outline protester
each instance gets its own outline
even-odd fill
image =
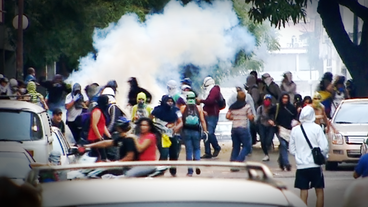
[[[71,92],[71,88],[67,86],[67,84],[63,81],[63,77],[59,74],[56,74],[52,81],[41,80],[40,85],[46,88],[48,93],[46,100],[46,102],[48,105],[50,111],[52,111],[56,108],[59,108],[64,107],[65,103],[64,93],[67,94]]]
[[[31,67],[27,69],[27,73],[28,73],[24,81],[26,85],[27,83],[28,85],[28,82],[32,81],[37,82],[36,76],[36,72],[34,68]]]
[[[8,86],[8,82],[9,82],[7,78],[5,77],[1,77],[0,80],[0,99],[9,99],[11,98],[7,97],[9,95],[10,91],[9,87]]]
[[[330,118],[331,112],[332,98],[333,90],[333,86],[332,82],[333,78],[333,74],[329,72],[325,72],[317,88],[317,92],[320,94],[321,98],[320,100],[324,107],[325,113],[328,118]]]
[[[36,83],[32,81],[29,81],[27,85],[27,92],[28,92],[24,98],[24,100],[28,101],[37,105],[44,108],[46,110],[50,109],[49,108],[44,98],[41,94],[36,91]]]
[[[314,123],[315,119],[315,113],[313,108],[309,106],[305,106],[302,110],[300,115],[300,119],[301,125],[294,127],[291,132],[290,137],[290,141],[289,148],[290,154],[295,156],[297,170],[296,174],[294,187],[300,189],[300,196],[307,206],[308,194],[308,190],[311,188],[315,188],[317,198],[316,207],[324,207],[324,189],[325,185],[322,167],[319,165],[315,164],[311,149],[306,139],[308,139],[312,146],[313,147],[319,147],[323,155],[326,156],[328,152],[328,143],[326,138],[320,126]]]
[[[262,76],[262,80],[263,80],[265,84],[264,89],[264,93],[269,94],[272,96],[272,103],[275,104],[277,103],[281,96],[281,91],[278,85],[275,83],[273,78],[268,73],[264,73]]]
[[[8,95],[9,95],[11,100],[16,100],[20,99],[20,95],[21,95],[19,91],[18,85],[18,81],[17,80],[12,78],[12,79],[9,80],[9,84],[8,86],[9,88],[7,96]]]
[[[359,160],[358,164],[355,168],[353,175],[354,178],[356,179],[360,177],[364,178],[367,177],[368,177],[368,154],[364,154],[366,155],[361,156]]]
[[[62,119],[62,110],[58,108],[57,108],[55,109],[54,109],[52,113],[53,113],[53,115],[51,121],[52,126],[59,128],[62,134],[65,136],[65,125],[63,120]]]
[[[290,71],[283,73],[283,80],[282,80],[280,88],[281,92],[285,92],[289,94],[291,103],[293,104],[295,93],[296,95],[296,89],[297,87],[295,83],[292,79],[292,73]]]
[[[345,190],[345,192],[342,207],[366,207],[368,202],[368,187],[367,189],[368,183],[368,178],[363,178],[365,179],[357,180],[353,181]]]
[[[142,92],[146,94],[146,97],[147,103],[150,103],[152,99],[152,96],[146,89],[139,87],[137,80],[135,77],[131,77],[128,81],[130,85],[130,89],[128,95],[128,105],[133,106],[137,104],[137,97],[138,93]]]
[[[141,92],[137,94],[137,101],[138,103],[132,107],[131,118],[132,121],[134,122],[143,117],[149,117],[153,109],[147,104],[146,97],[145,93]]]

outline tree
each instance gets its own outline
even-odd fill
[[[354,82],[359,89],[356,94],[360,97],[368,97],[368,88],[365,86],[368,81],[368,8],[362,5],[356,0],[319,0],[317,10],[322,20],[322,23],[335,48],[343,62],[349,71],[354,80]],[[277,1],[271,0],[266,1],[248,0],[244,1],[252,4],[252,8],[248,12],[253,21],[258,22],[269,20],[272,25],[279,28],[289,22],[297,23],[300,21],[305,21],[307,4],[309,0],[296,0],[292,1],[286,0]],[[349,36],[345,28],[340,11],[340,6],[343,6],[349,9],[363,21],[362,35],[359,43],[355,44]]]

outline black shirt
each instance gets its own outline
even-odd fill
[[[59,128],[62,133],[65,134],[65,125],[63,121],[59,122],[60,123],[55,122],[52,120],[51,119],[52,125],[53,126]]]
[[[113,140],[114,146],[119,147],[119,159],[123,159],[128,153],[129,152],[133,152],[134,154],[134,161],[136,161],[138,160],[138,156],[139,154],[136,148],[133,138],[120,137],[120,136]]]

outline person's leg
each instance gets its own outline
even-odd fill
[[[323,207],[324,205],[324,189],[322,188],[315,188],[316,195],[317,199],[316,203],[316,207]]]
[[[193,141],[191,135],[190,137],[191,133],[188,131],[190,130],[184,130],[185,139],[184,139],[186,155],[186,160],[189,161],[193,160]],[[192,173],[193,175],[193,168],[188,168],[188,170],[187,174],[191,175]]]
[[[255,122],[251,121],[250,120],[250,125],[249,123],[250,129],[249,127],[251,136],[252,144],[253,145],[257,143],[257,127]]]
[[[67,121],[66,124],[69,128],[71,132],[76,143],[79,143],[80,141],[80,129],[79,131],[77,124],[76,126],[75,122],[71,122]]]
[[[280,168],[282,168],[283,169],[284,167],[288,169],[286,170],[290,170],[290,166],[288,158],[288,145],[287,141],[279,136],[278,137],[280,143],[279,150],[279,160]]]
[[[230,161],[237,161],[237,157],[239,156],[240,146],[241,144],[240,139],[238,134],[238,130],[235,128],[233,128],[231,132],[232,144],[232,149],[230,159]]]
[[[212,146],[214,150],[213,157],[217,157],[221,149],[221,148],[218,143],[218,141],[215,134],[215,130],[217,125],[218,120],[218,116],[208,116],[207,119],[207,123],[208,123],[207,127],[209,134],[209,141]],[[207,155],[207,152],[206,153]]]
[[[171,145],[169,148],[169,160],[178,160],[178,156],[177,158],[178,152],[177,153],[178,145],[178,141],[176,136],[175,136],[171,138],[170,137]],[[169,170],[172,176],[175,176],[176,174],[176,167],[171,167]]]
[[[300,197],[303,202],[307,205],[308,195],[308,190],[300,190]]]
[[[311,181],[311,187],[314,188],[315,188],[316,197],[317,197],[316,205],[317,207],[321,207],[324,206],[324,187],[325,187],[323,171],[321,167],[316,167],[318,168],[311,168],[309,173]]]
[[[252,139],[247,132],[247,128],[237,128],[238,132],[238,134],[239,140],[242,146],[242,147],[239,153],[237,159],[236,157],[236,161],[240,162],[244,162],[245,160],[246,155],[249,153],[249,148],[250,142],[248,141]]]
[[[265,155],[268,155],[268,151],[266,143],[266,129],[267,127],[261,124],[259,126],[259,133],[260,137],[261,147]]]
[[[135,166],[137,167],[133,167],[125,173],[125,176],[128,177],[145,177],[149,175],[155,171],[156,169],[156,167],[150,166]]]
[[[160,156],[159,160],[168,160],[169,154],[169,148],[167,148],[159,147]]]
[[[206,140],[204,140],[205,154],[201,157],[204,158],[211,158],[212,156],[210,144],[210,134],[208,134],[208,139]],[[213,129],[211,128],[213,127],[210,127],[209,120],[210,120],[208,116],[205,117],[206,121],[208,130],[209,132],[210,128]]]
[[[272,145],[274,136],[274,132],[275,130],[273,126],[269,126],[265,127],[265,143],[267,151],[268,152]]]

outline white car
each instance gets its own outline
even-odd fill
[[[67,165],[76,163],[76,159],[75,154],[79,152],[78,151],[77,147],[75,147],[71,146],[65,137],[57,127],[52,127],[52,135],[54,140],[52,143],[53,151],[56,151],[60,153],[61,155],[60,159],[61,163],[61,165]]]
[[[31,169],[31,165],[35,163],[35,161],[29,153],[24,149],[20,143],[12,142],[0,142],[0,176],[5,176],[10,178],[18,184],[22,184],[24,182],[27,175]]]
[[[97,206],[160,207],[174,206],[187,207],[197,206],[204,207],[216,207],[220,206],[235,207],[307,207],[297,195],[286,189],[285,185],[273,179],[272,174],[266,165],[261,163],[249,162],[243,163],[188,161],[152,161],[150,162],[122,162],[104,163],[64,166],[47,166],[35,168],[26,180],[42,189],[42,206]],[[134,177],[128,178],[124,177],[104,179],[91,179],[61,180],[53,175],[60,171],[83,169],[87,170],[104,168],[113,169],[127,167],[141,167],[174,166],[178,168],[178,173],[176,177],[165,175],[157,177],[142,178]],[[188,166],[202,168],[202,174],[191,177],[185,176]],[[237,177],[230,172],[230,168],[242,168]],[[211,168],[206,172],[205,169]]]
[[[48,163],[48,157],[52,149],[52,144],[53,140],[50,120],[45,109],[35,104],[24,101],[12,100],[0,100],[0,120],[2,120],[0,126],[0,141],[13,141],[21,143],[23,148],[29,152],[38,163]]]

